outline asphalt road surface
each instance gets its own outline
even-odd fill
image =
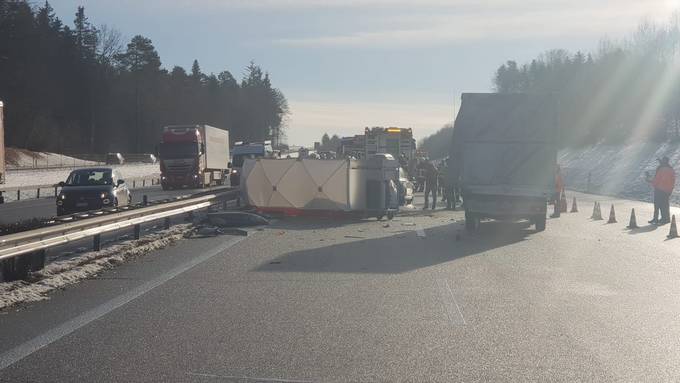
[[[53,197],[36,199],[30,199],[5,203],[0,205],[0,225],[12,223],[19,221],[36,218],[48,218],[56,215],[56,203]],[[154,187],[131,189],[133,202],[138,202],[142,200],[143,195],[147,195],[149,201],[160,199],[164,199],[182,195],[187,195],[210,189],[180,189],[164,191],[159,185]]]
[[[50,299],[0,314],[0,382],[428,382],[477,381],[676,381],[680,371],[680,239],[665,240],[669,227],[644,226],[651,213],[650,204],[579,195],[580,211],[549,220],[546,232],[537,233],[525,223],[483,222],[479,233],[465,234],[461,212],[408,210],[390,222],[292,219],[281,220],[244,238],[228,236],[186,240],[52,295]],[[617,225],[589,219],[594,198],[600,201],[606,216],[611,202],[617,207]],[[636,230],[625,229],[631,207],[635,207],[642,227]]]

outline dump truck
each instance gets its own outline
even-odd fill
[[[466,228],[471,231],[478,230],[481,219],[513,220],[528,219],[535,225],[537,231],[545,230],[547,205],[555,189],[555,179],[557,151],[558,117],[557,104],[554,96],[542,94],[492,94],[464,93],[462,97],[461,107],[455,121],[450,156],[450,177],[459,181],[464,201]]]
[[[4,106],[2,101],[0,101],[0,184],[4,184],[6,177],[5,155],[4,136]],[[2,199],[1,192],[0,194],[0,199]]]
[[[161,174],[161,185],[164,190],[182,187],[204,187],[212,185],[223,185],[228,173],[229,155],[229,131],[205,125],[174,125],[164,127],[161,140],[157,150],[159,158]]]

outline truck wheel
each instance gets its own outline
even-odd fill
[[[536,216],[533,220],[535,224],[536,231],[539,232],[544,231],[546,227],[546,217],[547,216],[544,215],[540,216]]]
[[[465,213],[465,227],[467,231],[472,232],[476,231],[479,229],[480,219],[478,216],[466,210]]]
[[[388,220],[392,220],[394,217],[395,213],[393,212],[388,212],[387,215]]]

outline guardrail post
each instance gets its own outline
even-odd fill
[[[143,179],[142,182],[142,187],[145,187],[145,179]]]
[[[141,233],[141,225],[139,224],[135,225],[134,226],[134,239],[136,240],[140,239]]]
[[[136,180],[133,180],[132,183],[132,187],[133,189],[136,188]]]
[[[54,189],[54,197],[57,197],[57,188],[59,187],[55,186]]]
[[[222,205],[223,210],[226,210],[228,206],[228,202],[225,198],[225,200],[223,200]]]
[[[0,191],[0,204],[3,204],[4,202],[4,200],[3,191]]]
[[[148,204],[148,197],[147,195],[143,195],[143,200],[142,202],[143,206],[147,206]]]
[[[101,236],[102,235],[98,234],[93,237],[93,251],[100,251],[101,249]]]
[[[21,197],[20,194],[20,190],[21,189],[17,190],[17,201],[19,201]]]
[[[164,220],[164,229],[166,229],[166,230],[170,228],[171,221],[170,217],[166,217]]]
[[[40,188],[37,188],[37,194],[36,198],[39,199],[40,197]]]

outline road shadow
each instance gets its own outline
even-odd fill
[[[629,234],[633,235],[638,234],[648,233],[656,230],[660,227],[659,226],[651,224],[648,225],[639,227],[635,229],[630,229],[626,228],[623,230],[627,230]]]
[[[253,271],[266,272],[317,272],[340,273],[374,273],[397,274],[454,261],[461,258],[479,254],[523,241],[532,233],[527,222],[512,223],[490,222],[483,222],[478,233],[466,234],[460,222],[435,227],[425,230],[426,238],[418,237],[416,231],[399,232],[387,237],[360,240],[317,248],[287,253],[256,267]]]

